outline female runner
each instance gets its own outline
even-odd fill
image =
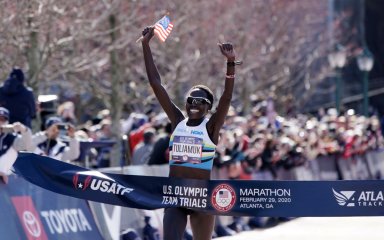
[[[154,35],[154,27],[147,27],[142,31],[143,36],[142,43],[145,64],[149,82],[160,104],[171,122],[173,133],[170,139],[170,158],[169,158],[170,170],[169,177],[200,179],[209,180],[212,167],[216,147],[219,137],[219,132],[224,123],[231,101],[234,85],[236,56],[232,43],[226,43],[218,44],[222,54],[227,58],[227,70],[225,80],[225,88],[217,106],[216,111],[212,113],[209,119],[206,117],[213,105],[214,98],[211,90],[207,87],[203,85],[198,85],[193,87],[188,91],[185,104],[185,108],[187,116],[184,116],[181,110],[173,103],[161,82],[161,78],[154,63],[149,43]],[[211,239],[215,220],[215,216],[185,208],[167,208],[164,213],[163,226],[165,240],[182,240],[187,222],[187,216],[189,215],[194,240],[206,240]]]

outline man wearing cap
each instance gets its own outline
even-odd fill
[[[0,106],[0,180],[7,184],[8,180],[8,175],[11,173],[10,170],[17,157],[17,151],[25,150],[29,152],[32,148],[32,134],[29,128],[22,124],[23,123],[17,122],[12,124],[8,124],[10,116],[8,109]]]
[[[45,130],[37,133],[33,135],[32,140],[33,147],[34,149],[34,153],[41,155],[48,156],[55,159],[68,162],[74,160],[78,158],[80,154],[80,146],[79,142],[75,137],[75,129],[72,125],[68,124],[64,125],[63,121],[58,117],[51,117],[46,120],[45,125]],[[60,131],[65,130],[66,140],[68,140],[68,145],[59,138]],[[62,130],[58,128],[63,128]]]

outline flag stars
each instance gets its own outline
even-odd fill
[[[79,183],[78,186],[78,188],[82,188],[83,187],[82,183]]]
[[[159,39],[163,42],[167,39],[168,35],[170,34],[173,27],[173,25],[170,21],[170,20],[169,16],[166,15],[155,24],[154,32]]]

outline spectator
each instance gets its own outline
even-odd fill
[[[114,140],[111,127],[111,120],[107,119],[103,119],[100,123],[100,128],[96,133],[97,138],[95,139],[98,141],[109,141]],[[94,167],[101,168],[106,167],[110,167],[111,152],[112,148],[111,146],[106,146],[108,147],[101,147],[97,148],[98,155],[97,156],[97,165]]]
[[[144,131],[143,137],[143,141],[137,145],[136,146],[133,153],[132,158],[132,165],[139,165],[148,164],[149,159],[153,149],[154,143],[155,131],[153,128],[149,128]]]
[[[13,124],[7,124],[10,116],[9,112],[6,108],[0,107],[0,178],[4,183],[8,183],[8,175],[10,174],[10,170],[17,157],[17,151],[22,150],[31,150],[31,141],[32,134],[29,128],[21,123],[17,122]]]
[[[97,115],[97,118],[102,120],[106,119],[111,120],[111,116],[110,111],[109,109],[104,109],[100,111],[99,111]]]
[[[79,141],[75,137],[75,129],[72,125],[68,124],[64,124],[60,118],[56,117],[51,117],[46,120],[45,125],[45,130],[37,133],[33,135],[32,140],[34,151],[37,154],[48,156],[55,159],[63,161],[72,161],[78,158],[80,154],[80,148]],[[68,146],[59,136],[60,132],[64,132],[66,141],[68,139]]]
[[[169,142],[172,131],[171,123],[169,122],[168,122],[164,129],[164,134],[161,135],[156,141],[153,147],[153,150],[150,156],[148,163],[149,165],[166,164],[169,162]]]
[[[58,99],[58,95],[48,94],[46,95],[38,95],[37,100],[37,110],[40,121],[40,130],[44,130],[45,128],[45,123],[48,118],[55,115],[57,111]]]
[[[32,119],[36,117],[36,108],[34,95],[31,89],[24,86],[24,75],[23,71],[19,68],[14,67],[10,74],[8,79],[6,79],[2,87],[0,87],[0,106],[4,107],[10,111],[10,117],[9,122],[14,123],[19,122],[30,128]]]
[[[152,127],[152,124],[150,123],[143,123],[139,128],[134,130],[129,133],[129,134],[130,152],[133,153],[133,151],[138,143],[140,143],[143,139],[143,135],[145,130]]]
[[[275,159],[274,159],[276,151],[277,151],[276,142],[271,138],[269,138],[266,142],[265,147],[261,155],[262,165],[262,170],[266,170],[265,169],[269,170],[272,175],[274,179],[277,179],[277,173],[275,165]]]
[[[75,115],[75,106],[73,102],[68,101],[63,103],[58,107],[57,112],[58,116],[60,116],[63,121],[63,122],[68,123],[75,125],[77,121]]]
[[[92,119],[92,123],[93,125],[97,125],[101,123],[104,120],[111,120],[110,110],[108,109],[104,109],[100,111],[99,111],[96,116],[96,117]]]

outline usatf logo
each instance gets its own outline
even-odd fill
[[[211,198],[211,202],[214,208],[219,211],[222,212],[226,212],[233,208],[234,205],[236,201],[236,195],[234,189],[230,186],[226,184],[220,184],[213,190]]]
[[[192,130],[191,129],[191,134],[198,135],[203,135],[203,132],[202,131]]]
[[[73,184],[76,190],[77,189],[82,189],[84,192],[89,186],[91,190],[98,191],[115,194],[116,195],[123,195],[127,193],[127,194],[133,191],[135,189],[125,187],[122,185],[117,183],[115,180],[104,174],[96,171],[87,171],[83,172],[79,172],[74,175],[72,181],[73,179]],[[80,181],[80,176],[84,176],[85,175],[86,176],[84,182]],[[98,178],[93,178],[96,177]]]
[[[354,201],[355,200],[353,196],[354,196],[355,192],[356,191],[342,191],[338,192],[336,191],[332,188],[333,193],[335,198],[336,198],[337,203],[341,206],[344,206],[351,207],[355,206],[355,203],[350,201]]]
[[[85,183],[79,182],[79,175],[77,172],[73,177],[73,183],[75,188],[78,189],[82,189],[84,192],[88,187],[92,178],[90,177],[92,176],[87,176],[84,182]]]

